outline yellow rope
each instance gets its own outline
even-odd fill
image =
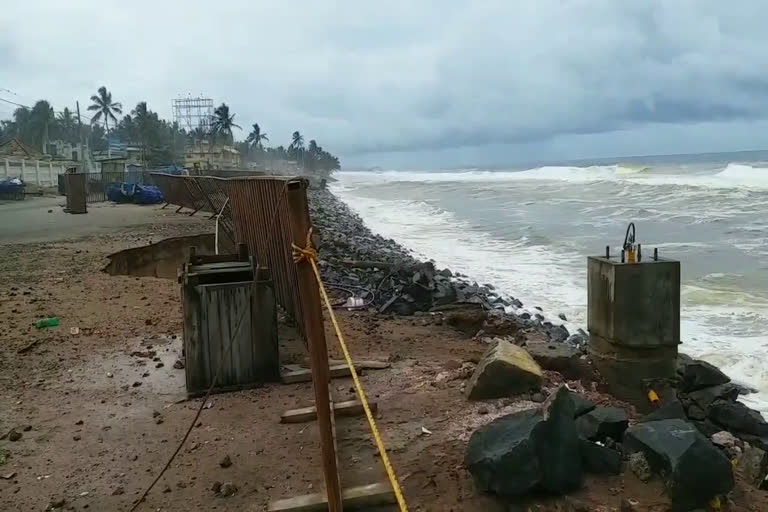
[[[344,338],[323,284],[316,262],[317,258],[317,252],[312,246],[311,239],[312,229],[310,228],[307,235],[305,248],[292,244],[293,258],[297,264],[303,261],[308,261],[313,269],[320,291],[332,322],[343,353],[350,370],[356,390],[367,418],[381,458],[397,500],[401,512],[409,512],[403,493],[381,437],[361,383],[346,344]]]

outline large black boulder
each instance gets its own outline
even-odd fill
[[[558,494],[562,494],[580,488],[582,481],[582,466],[580,456],[580,449],[579,438],[574,419],[575,411],[575,405],[567,388],[561,387],[543,404],[542,411],[544,422],[535,432],[538,458],[542,469],[542,479],[540,483],[540,488],[545,491]]]
[[[596,405],[590,400],[582,395],[577,393],[571,392],[570,395],[575,407],[575,419],[595,409]]]
[[[732,383],[725,383],[718,385],[709,387],[685,394],[680,395],[683,402],[686,408],[690,407],[693,404],[706,411],[713,401],[720,399],[730,401],[734,401],[738,398],[740,391],[740,387]]]
[[[622,461],[622,454],[616,450],[581,438],[580,444],[582,463],[585,471],[589,473],[598,474],[609,474],[616,475],[620,473]]]
[[[541,408],[522,411],[499,418],[475,431],[469,440],[464,461],[471,474],[478,490],[494,493],[503,496],[521,495],[533,490],[562,494],[579,488],[582,480],[582,467],[579,441],[573,417],[575,407],[566,388],[560,388]]]
[[[707,411],[708,418],[717,424],[732,432],[752,435],[760,437],[768,436],[768,423],[759,412],[751,409],[740,402],[733,402],[725,400],[716,400],[709,407]]]
[[[676,398],[670,398],[656,409],[639,420],[641,422],[656,421],[668,419],[687,419],[686,412],[681,401]]]
[[[702,360],[692,360],[684,362],[678,361],[678,370],[681,380],[680,391],[687,393],[713,386],[724,384],[730,382],[730,378],[713,365]]]
[[[734,486],[732,466],[725,455],[717,448],[692,425],[684,420],[670,419],[640,423],[626,430],[623,447],[630,452],[642,452],[650,465],[653,471],[661,475],[672,503],[672,510],[676,512],[686,512],[699,508],[705,508],[712,498],[728,493]]]
[[[593,441],[598,441],[602,442],[609,438],[620,442],[624,433],[628,426],[628,415],[624,410],[616,407],[597,407],[591,411],[578,417],[576,423],[580,437]]]

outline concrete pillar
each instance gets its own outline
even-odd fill
[[[6,157],[6,159],[4,159],[4,176],[6,177],[10,176],[9,170],[10,164],[9,165],[9,161]]]
[[[40,176],[40,161],[36,159],[35,168],[35,176],[36,184],[41,187]]]
[[[55,187],[57,185],[54,173],[53,168],[52,162],[49,162],[48,171],[49,169],[49,175],[50,185],[51,187]]]
[[[26,163],[25,165],[26,160],[22,158],[21,163],[21,179],[26,182]]]
[[[613,394],[636,405],[640,409],[648,409],[647,390],[649,381],[674,377],[680,337],[680,262],[671,260],[647,260],[637,263],[622,263],[618,260],[591,256],[588,260],[588,328],[590,332],[590,356],[595,366],[606,381]]]

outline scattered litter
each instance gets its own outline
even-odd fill
[[[113,374],[111,372],[107,372],[106,376],[109,378],[113,378]]]
[[[421,428],[421,433],[424,434],[428,435],[432,435],[432,432],[423,426]]]
[[[60,321],[59,317],[50,317],[48,318],[40,319],[34,323],[35,327],[39,329],[58,326],[60,325]]]
[[[351,310],[359,308],[366,306],[365,300],[361,297],[357,297],[353,296],[354,297],[349,297],[343,307],[347,308],[347,309]]]
[[[79,494],[79,496],[84,497],[89,495],[89,492],[88,491],[84,491]]]
[[[73,335],[77,335],[81,332],[80,331],[79,327],[71,327],[70,330],[70,334]]]
[[[4,475],[0,475],[0,479],[1,478],[5,480],[9,480],[15,477],[17,473],[15,471]]]
[[[209,401],[204,407],[204,409],[210,409],[214,407],[214,401]]]
[[[37,477],[37,480],[40,481],[44,479],[47,479],[51,477],[50,473],[49,475],[42,475]]]

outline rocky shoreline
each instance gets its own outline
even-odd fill
[[[524,304],[517,298],[497,293],[493,284],[478,284],[465,275],[448,269],[437,269],[432,261],[420,261],[410,251],[391,239],[386,239],[373,233],[349,207],[329,191],[321,189],[312,189],[309,194],[311,218],[319,240],[320,265],[325,283],[363,299],[356,308],[375,308],[380,313],[389,313],[403,316],[444,311],[463,305],[480,306],[498,321],[511,321],[524,330],[541,333],[552,342],[562,342],[584,352],[588,343],[588,334],[582,330],[572,335],[564,325],[556,325],[546,320],[540,307],[532,308],[533,313],[523,310]]]
[[[585,387],[604,388],[586,353],[590,337],[584,331],[569,333],[565,326],[547,322],[538,307],[526,312],[520,299],[499,294],[492,285],[473,282],[471,278],[419,259],[395,241],[373,234],[349,207],[327,190],[313,189],[309,196],[312,221],[318,236],[320,263],[325,283],[340,296],[336,307],[370,311],[378,314],[437,318],[489,346],[465,388],[468,400],[483,400],[523,394],[535,402],[547,401],[541,408],[507,415],[477,430],[468,446],[465,463],[479,489],[505,497],[543,490],[563,494],[579,487],[582,473],[619,474],[627,468],[644,481],[657,474],[665,484],[674,510],[690,510],[714,506],[735,487],[734,467],[748,485],[762,489],[768,487],[768,422],[758,413],[737,400],[739,395],[748,392],[711,364],[680,354],[676,378],[655,384],[650,414],[641,417],[630,405],[623,410],[586,403],[583,394],[564,393],[565,385],[546,399],[542,385],[552,371]],[[516,461],[537,465],[536,471],[518,471]],[[567,453],[569,464],[567,474],[560,468]]]

